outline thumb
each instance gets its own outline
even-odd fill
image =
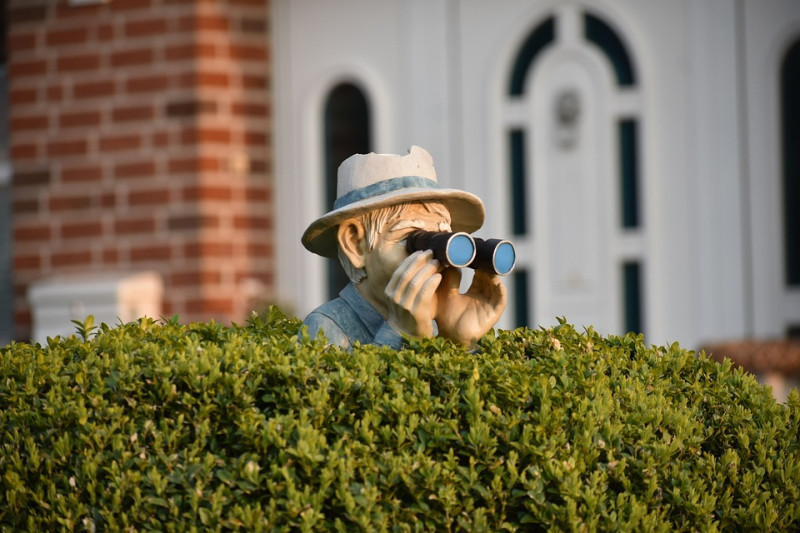
[[[461,279],[461,270],[458,268],[445,268],[442,274],[442,281],[440,286],[443,290],[451,292],[458,292],[460,287]]]

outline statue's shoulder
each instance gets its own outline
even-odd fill
[[[348,317],[352,312],[347,304],[340,297],[323,304],[311,312],[303,321],[302,326],[307,327],[308,337],[312,339],[316,337],[320,331],[333,344],[348,348],[351,342],[347,330]]]

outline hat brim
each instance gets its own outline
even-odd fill
[[[302,244],[310,251],[323,257],[338,258],[337,227],[342,221],[359,216],[367,212],[380,208],[403,203],[432,201],[441,202],[448,210],[451,216],[451,227],[453,231],[474,232],[482,227],[485,217],[485,209],[481,200],[476,196],[465,191],[454,189],[407,188],[400,191],[396,191],[354,202],[324,215],[309,225],[302,237]]]

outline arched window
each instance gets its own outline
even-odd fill
[[[509,96],[516,96],[522,95],[524,87],[524,83],[530,67],[534,64],[539,54],[549,45],[554,41],[555,23],[553,17],[550,17],[535,28],[533,30],[519,49],[513,65],[509,87]]]
[[[371,149],[370,112],[367,100],[363,92],[352,83],[341,83],[331,90],[325,102],[324,111],[324,173],[327,210],[332,210],[336,195],[337,170],[343,160],[356,153],[369,153]],[[328,267],[328,291],[330,299],[337,297],[339,292],[349,281],[337,260],[330,260]]]
[[[785,56],[781,68],[781,105],[783,168],[784,224],[785,274],[786,285],[792,287],[800,286],[800,40],[790,47]]]
[[[584,14],[584,32],[586,40],[598,47],[607,57],[613,66],[617,79],[617,83],[621,86],[635,86],[635,74],[630,57],[624,44],[615,31],[601,19],[590,14]]]

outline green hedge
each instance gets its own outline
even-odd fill
[[[553,329],[503,331],[482,340],[480,354],[470,354],[442,339],[421,341],[400,352],[372,346],[358,347],[350,355],[319,340],[297,344],[298,322],[274,310],[242,327],[143,320],[117,328],[80,326],[76,335],[40,346],[13,344],[0,350],[0,526],[3,531],[97,530],[396,531],[606,530],[621,531],[787,531],[800,529],[800,400],[796,392],[782,406],[750,375],[678,347],[646,347],[641,336],[606,337],[562,323]]]

